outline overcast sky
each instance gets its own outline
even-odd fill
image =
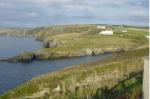
[[[0,0],[0,26],[9,26],[18,27],[18,26],[22,27],[39,26],[43,26],[61,24],[87,24],[85,23],[92,24],[96,23],[99,24],[118,24],[139,25],[148,25],[148,20],[149,16],[148,11],[148,0]]]

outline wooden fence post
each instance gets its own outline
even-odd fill
[[[149,61],[148,57],[145,57],[144,60],[144,70],[143,77],[144,75],[143,80],[143,95],[144,99],[149,99]]]

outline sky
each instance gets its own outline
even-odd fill
[[[0,26],[11,27],[32,27],[47,26],[51,25],[72,24],[116,24],[135,25],[146,25],[147,27],[149,20],[149,4],[148,0],[0,0]]]

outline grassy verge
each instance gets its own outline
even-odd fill
[[[148,55],[148,49],[141,49],[143,50],[130,51],[116,54],[113,56],[109,58],[105,59],[101,61],[98,61],[85,64],[71,67],[72,68],[67,68],[63,70],[56,72],[46,74],[39,77],[34,78],[26,83],[21,85],[14,89],[9,91],[6,93],[0,96],[0,98],[4,99],[8,99],[15,98],[15,99],[24,98],[31,99],[29,98],[36,99],[46,98],[55,99],[87,99],[87,97],[94,99],[98,98],[103,97],[102,99],[111,99],[106,97],[107,93],[111,96],[112,95],[113,95],[112,99],[117,99],[115,98],[121,99],[123,99],[119,97],[125,97],[129,96],[130,98],[128,99],[135,99],[130,97],[132,97],[140,95],[142,90],[141,88],[142,84],[142,76],[141,72],[143,69],[143,57]],[[58,92],[54,92],[53,89],[57,87],[58,84],[60,87],[60,91]],[[116,95],[112,93],[120,93]]]
[[[119,84],[114,86],[113,88],[109,89],[107,88],[109,87],[104,87],[97,89],[96,94],[92,97],[95,99],[142,99],[142,94],[143,94],[142,90],[142,86],[143,80],[142,82],[143,76],[143,72],[141,71],[142,72],[132,73],[129,75],[129,78],[125,79],[124,80],[119,82]]]

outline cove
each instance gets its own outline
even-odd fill
[[[16,37],[4,36],[0,36],[0,59],[2,59],[15,56],[24,52],[37,50],[38,49],[42,47],[42,43],[33,39],[34,38],[26,37]]]
[[[0,63],[0,94],[1,94],[31,79],[34,77],[50,72],[57,71],[65,68],[71,66],[85,63],[94,61],[101,60],[107,57],[111,56],[110,52],[106,54],[95,56],[89,56],[79,57],[67,59],[48,60],[44,61],[35,61],[31,63],[10,63],[2,61]],[[38,42],[31,38],[17,37],[0,37],[0,56],[1,58],[5,57],[9,57],[25,51],[32,51],[38,49],[42,46],[40,42]],[[9,49],[6,48],[11,48],[11,50]]]

